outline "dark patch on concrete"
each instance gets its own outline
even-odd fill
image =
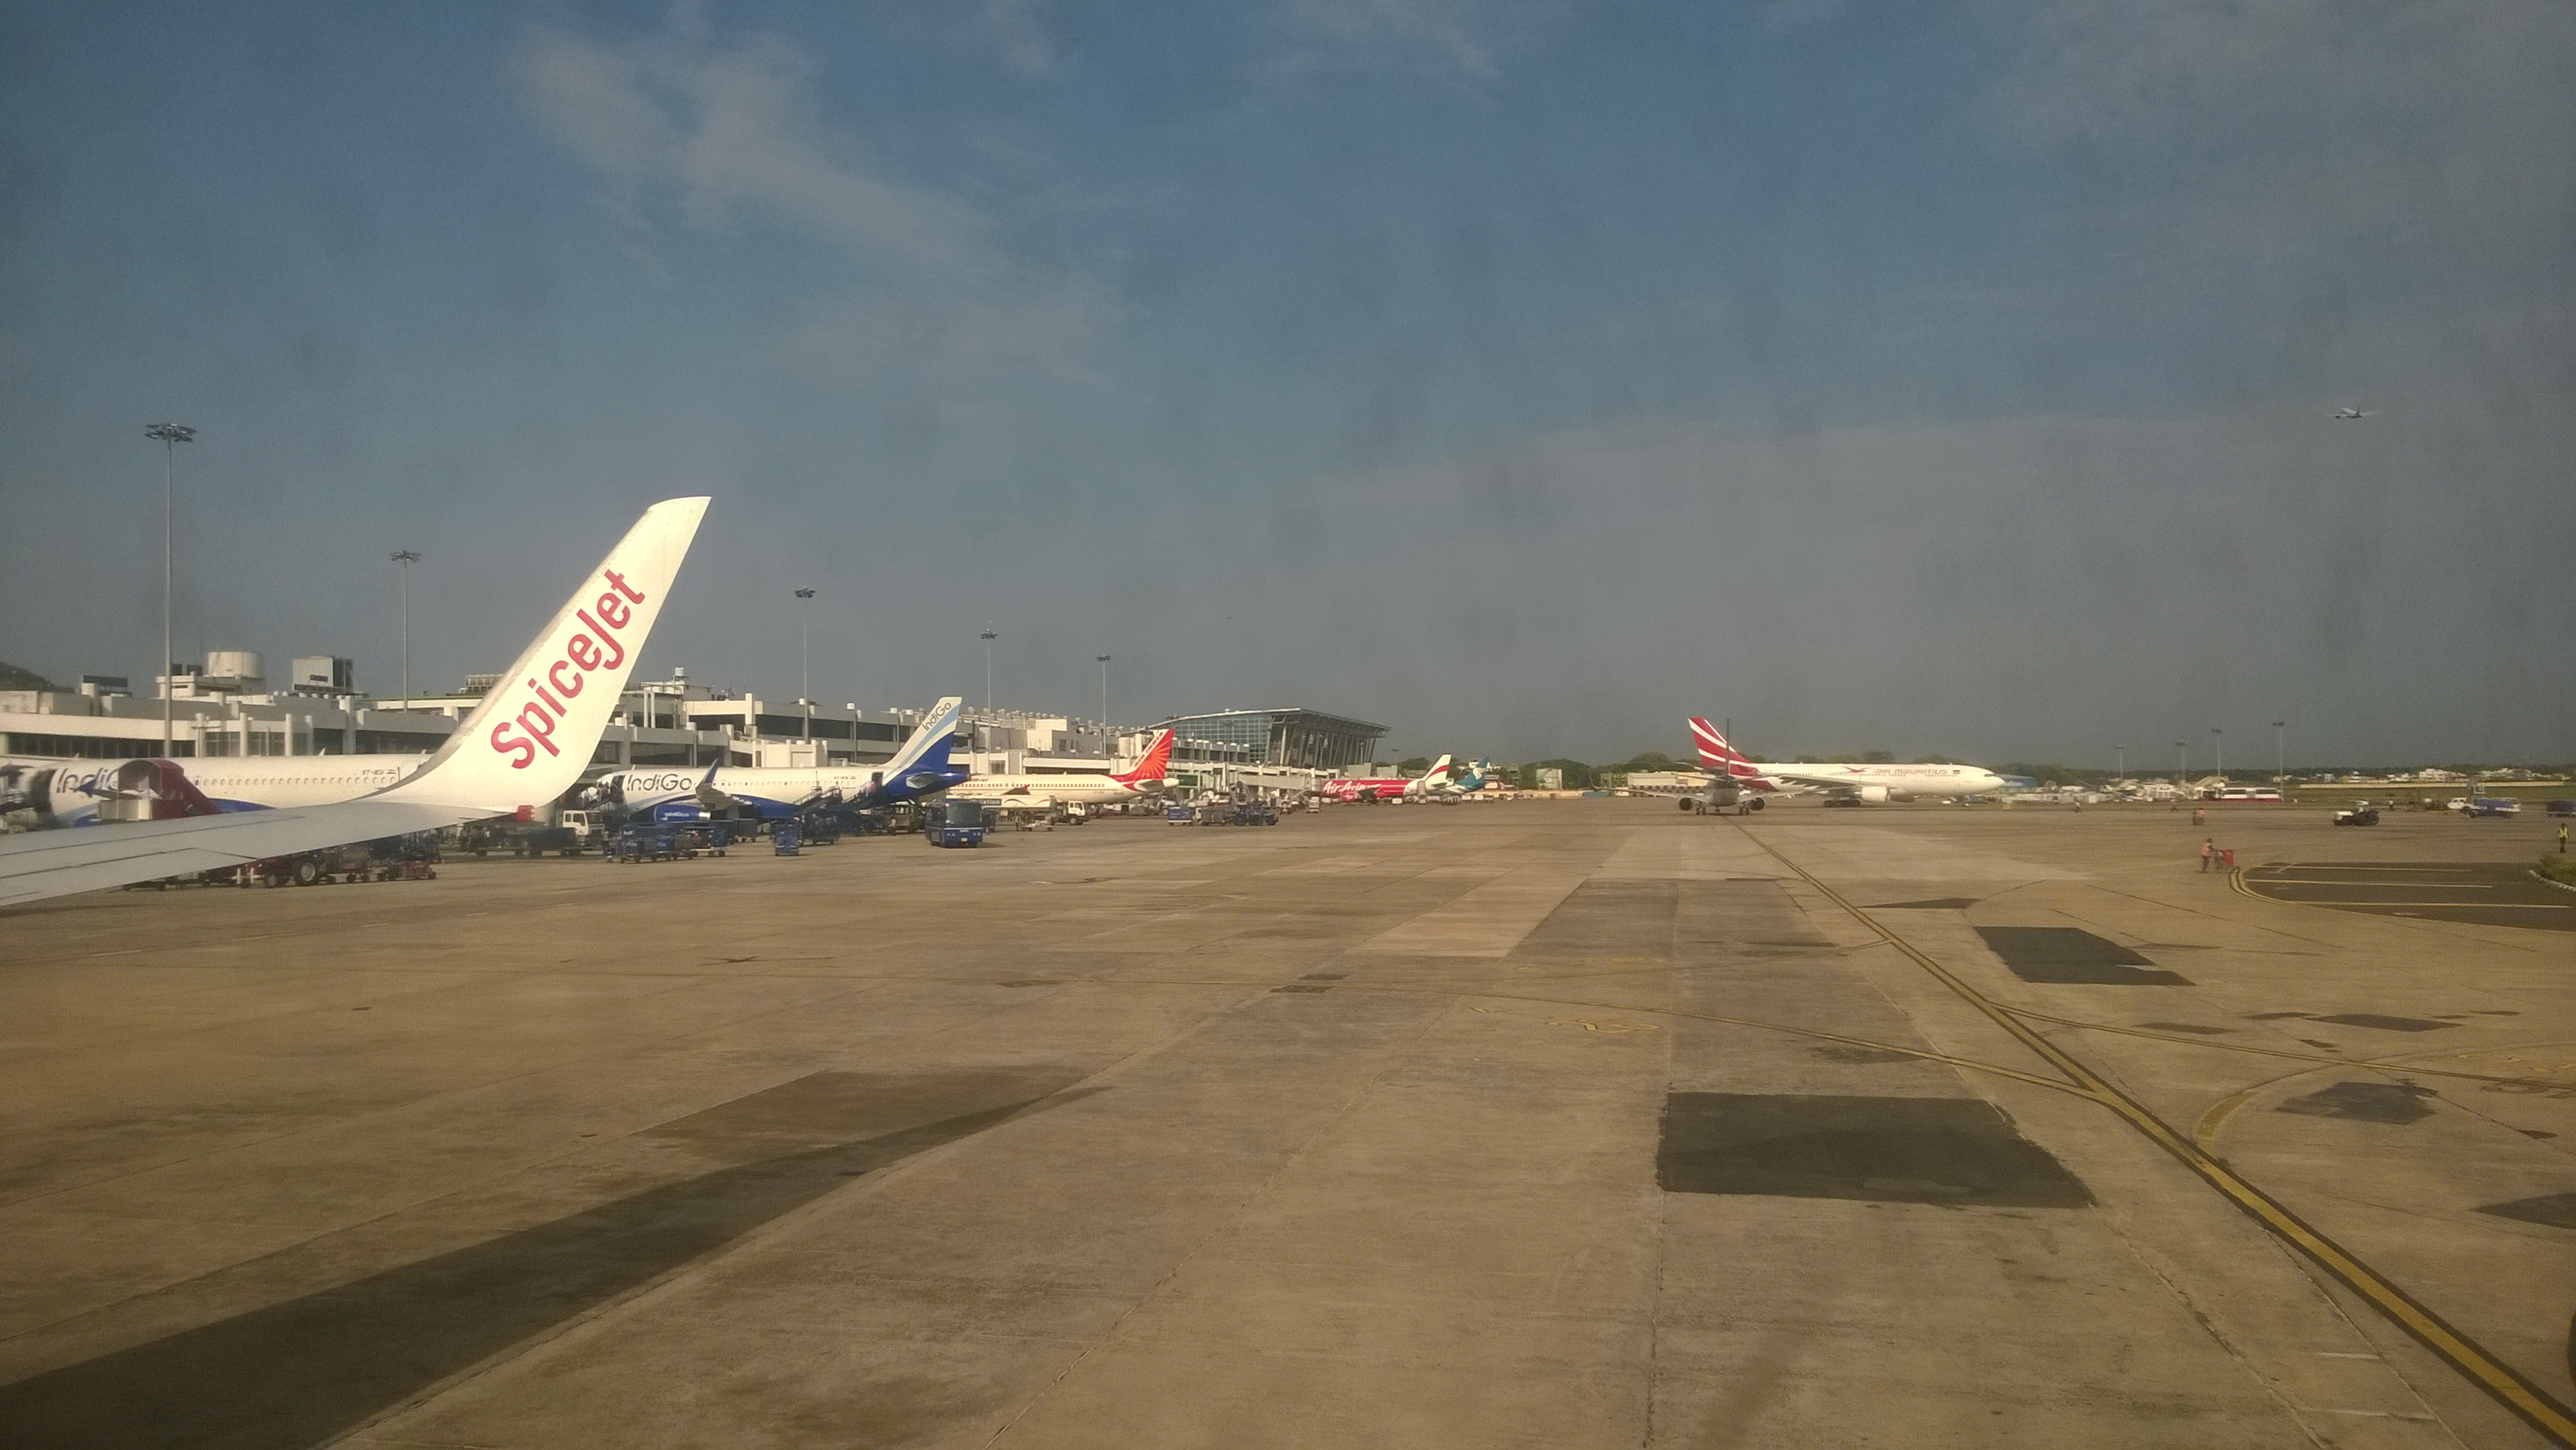
[[[2576,902],[2538,879],[2526,867],[2502,863],[2291,863],[2274,863],[2242,874],[2243,883],[2250,892],[2280,901],[2355,912],[2545,930],[2576,931]],[[2330,872],[2323,878],[2298,873]]]
[[[2449,1028],[2458,1024],[2443,1021],[2365,1013],[2348,1013],[2316,1017],[2310,1020],[2326,1023],[2389,1031],[2413,1033]]]
[[[2321,1050],[2331,1051],[2337,1048],[2339,1044],[2326,1040],[2303,1038],[2298,1038],[2302,1043]]]
[[[2545,1140],[2557,1138],[2558,1134],[2547,1130],[2526,1128],[2517,1130],[2530,1138]]]
[[[1062,984],[1061,979],[1016,979],[1001,982],[999,985],[1006,988],[1024,988],[1053,986]]]
[[[2137,1025],[2145,1029],[2206,1035],[2222,1035],[2230,1033],[2233,1029],[2190,1023],[2160,1022],[2148,1022]]]
[[[1344,980],[1348,977],[1349,973],[1328,973],[1319,972],[1303,974],[1300,980],[1311,981],[1337,981]]]
[[[2000,1112],[1983,1100],[1675,1092],[1666,1098],[1658,1162],[1659,1184],[1669,1192],[2030,1208],[2078,1208],[2093,1202],[2085,1186],[2042,1149],[2022,1138]]]
[[[2474,1015],[2515,1016],[2523,1015],[2517,1010],[2497,1009],[2477,1009]]]
[[[2432,1090],[2413,1085],[2348,1080],[2282,1103],[2275,1111],[2294,1114],[2332,1117],[2393,1125],[2408,1125],[2432,1114],[2420,1099],[2433,1096]]]
[[[2310,1014],[2299,1011],[2270,1011],[2260,1013],[2244,1014],[2248,1020],[2270,1021],[2307,1018]]]
[[[1837,1043],[1812,1044],[1809,1050],[1816,1056],[1831,1061],[1859,1064],[1874,1064],[1920,1060],[1912,1054],[1883,1049],[1863,1047]]]
[[[9,1443],[53,1447],[212,1446],[283,1450],[327,1441],[447,1377],[717,1249],[861,1175],[985,1130],[1042,1101],[1025,1075],[906,1079],[871,1077],[877,1097],[856,1093],[852,1074],[818,1074],[718,1107],[654,1131],[687,1142],[705,1134],[751,1160],[613,1201],[586,1211],[0,1387],[0,1420]],[[840,1138],[777,1155],[763,1140],[829,1133],[836,1117]],[[198,1297],[221,1288],[221,1274],[163,1292]]]
[[[2150,985],[2190,986],[2190,981],[2175,972],[2156,969],[2153,962],[2124,946],[2077,927],[1982,927],[1975,928],[1993,952],[2022,980],[2041,984]]]
[[[2564,1192],[2479,1207],[2477,1212],[2510,1219],[2564,1229],[2576,1230],[2576,1192]]]
[[[1908,909],[1941,910],[1964,910],[1977,904],[1977,900],[1972,898],[1953,897],[1877,904],[1868,909],[1879,910]]]
[[[1329,992],[1334,989],[1328,986],[1291,984],[1273,988],[1273,994],[1312,994]]]

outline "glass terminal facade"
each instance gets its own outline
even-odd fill
[[[1253,759],[1264,763],[1335,771],[1371,761],[1377,741],[1388,732],[1383,725],[1293,707],[1284,709],[1224,711],[1166,719],[1159,728],[1171,728],[1178,742],[1230,745],[1246,749]]]

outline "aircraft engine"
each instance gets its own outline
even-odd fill
[[[1884,786],[1863,786],[1858,789],[1858,796],[1862,801],[1873,804],[1885,803],[1891,799],[1892,794],[1889,788]]]

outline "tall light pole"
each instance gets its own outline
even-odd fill
[[[2272,724],[2276,732],[2276,789],[2283,788],[2286,780],[2285,757],[2285,721],[2275,720]]]
[[[992,645],[998,634],[989,625],[979,636],[984,643],[986,696],[986,706],[988,713],[992,710],[993,701],[992,672]]]
[[[2187,773],[2187,745],[2185,740],[2178,739],[2173,743],[2177,751],[2176,787],[2178,793],[2183,789]]]
[[[801,658],[800,701],[804,716],[804,737],[810,741],[812,737],[812,710],[810,676],[810,607],[817,590],[810,588],[798,588],[793,591],[796,598],[803,602],[800,608],[800,644]]]
[[[2125,780],[2125,745],[2115,744],[2115,785]]]
[[[1109,719],[1108,688],[1108,672],[1107,667],[1113,657],[1109,654],[1103,654],[1095,657],[1100,668],[1101,715],[1105,735],[1112,734]],[[1114,740],[1109,750],[1111,754],[1115,754]]]
[[[175,661],[171,659],[173,648],[172,604],[174,567],[173,516],[175,444],[194,440],[194,427],[165,422],[147,426],[143,436],[165,444],[165,495],[164,500],[165,554],[163,616],[164,636],[162,655],[163,671],[164,727],[160,754],[166,759],[172,756],[174,732]]]
[[[423,557],[419,552],[399,549],[390,554],[390,561],[402,565],[401,610],[401,680],[404,709],[408,710],[412,693],[408,667],[408,568],[411,563],[420,561]]]
[[[2223,790],[2226,782],[2223,764],[2223,727],[2210,727],[2210,732],[2213,736],[2214,772]]]

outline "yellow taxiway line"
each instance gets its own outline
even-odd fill
[[[2181,1135],[2111,1081],[2040,1034],[2011,1009],[1993,1001],[1746,828],[1746,835],[1827,899],[1889,943],[2136,1130],[2177,1159],[2272,1232],[2313,1261],[2535,1429],[2561,1446],[2576,1447],[2576,1413],[2364,1262],[2232,1170],[2193,1139]]]

